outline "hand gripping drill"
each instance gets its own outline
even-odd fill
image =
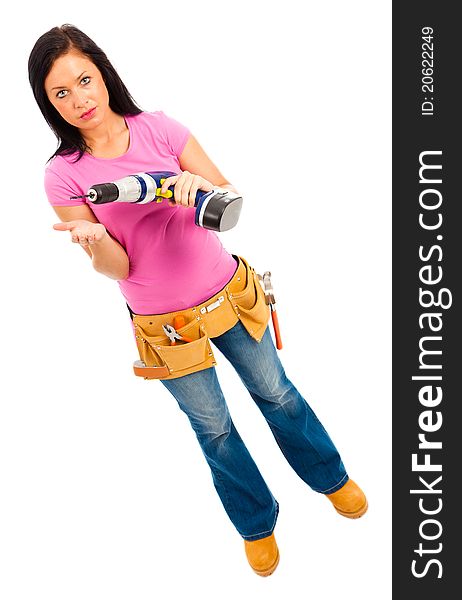
[[[169,171],[140,173],[128,176],[114,182],[96,184],[91,187],[86,195],[71,197],[72,199],[86,197],[94,204],[103,204],[113,202],[125,202],[139,204],[145,204],[151,202],[162,202],[164,198],[172,198],[174,186],[170,186],[166,193],[161,193],[161,188],[165,179],[177,174]],[[238,221],[242,206],[242,197],[231,191],[217,187],[209,192],[197,190],[195,204],[196,209],[195,216],[195,225],[219,232],[226,231],[234,227]]]

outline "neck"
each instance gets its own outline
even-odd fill
[[[108,145],[112,142],[118,139],[121,134],[126,131],[127,127],[123,116],[111,111],[104,120],[103,122],[89,132],[80,130],[87,145],[92,149]]]

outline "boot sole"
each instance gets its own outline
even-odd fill
[[[352,519],[356,519],[361,517],[367,512],[368,508],[368,504],[367,499],[365,504],[362,508],[357,511],[353,513],[345,512],[338,509],[334,506],[335,510],[342,516]]]
[[[257,570],[252,567],[253,571],[258,575],[264,577],[270,576],[276,569],[279,563],[280,556],[279,555],[279,550],[275,561],[273,565],[270,567],[264,570]]]

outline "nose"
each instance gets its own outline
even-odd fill
[[[85,95],[81,90],[74,92],[74,104],[75,108],[82,108],[87,104],[88,100]]]

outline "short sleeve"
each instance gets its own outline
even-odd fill
[[[178,157],[181,155],[190,135],[190,130],[185,126],[173,118],[166,115],[163,111],[159,111],[164,125],[167,143],[174,155]]]
[[[82,194],[82,191],[73,187],[71,183],[68,183],[50,167],[45,167],[44,184],[45,190],[49,203],[54,206],[80,206],[86,204],[85,199],[79,199],[71,200],[69,197]]]

